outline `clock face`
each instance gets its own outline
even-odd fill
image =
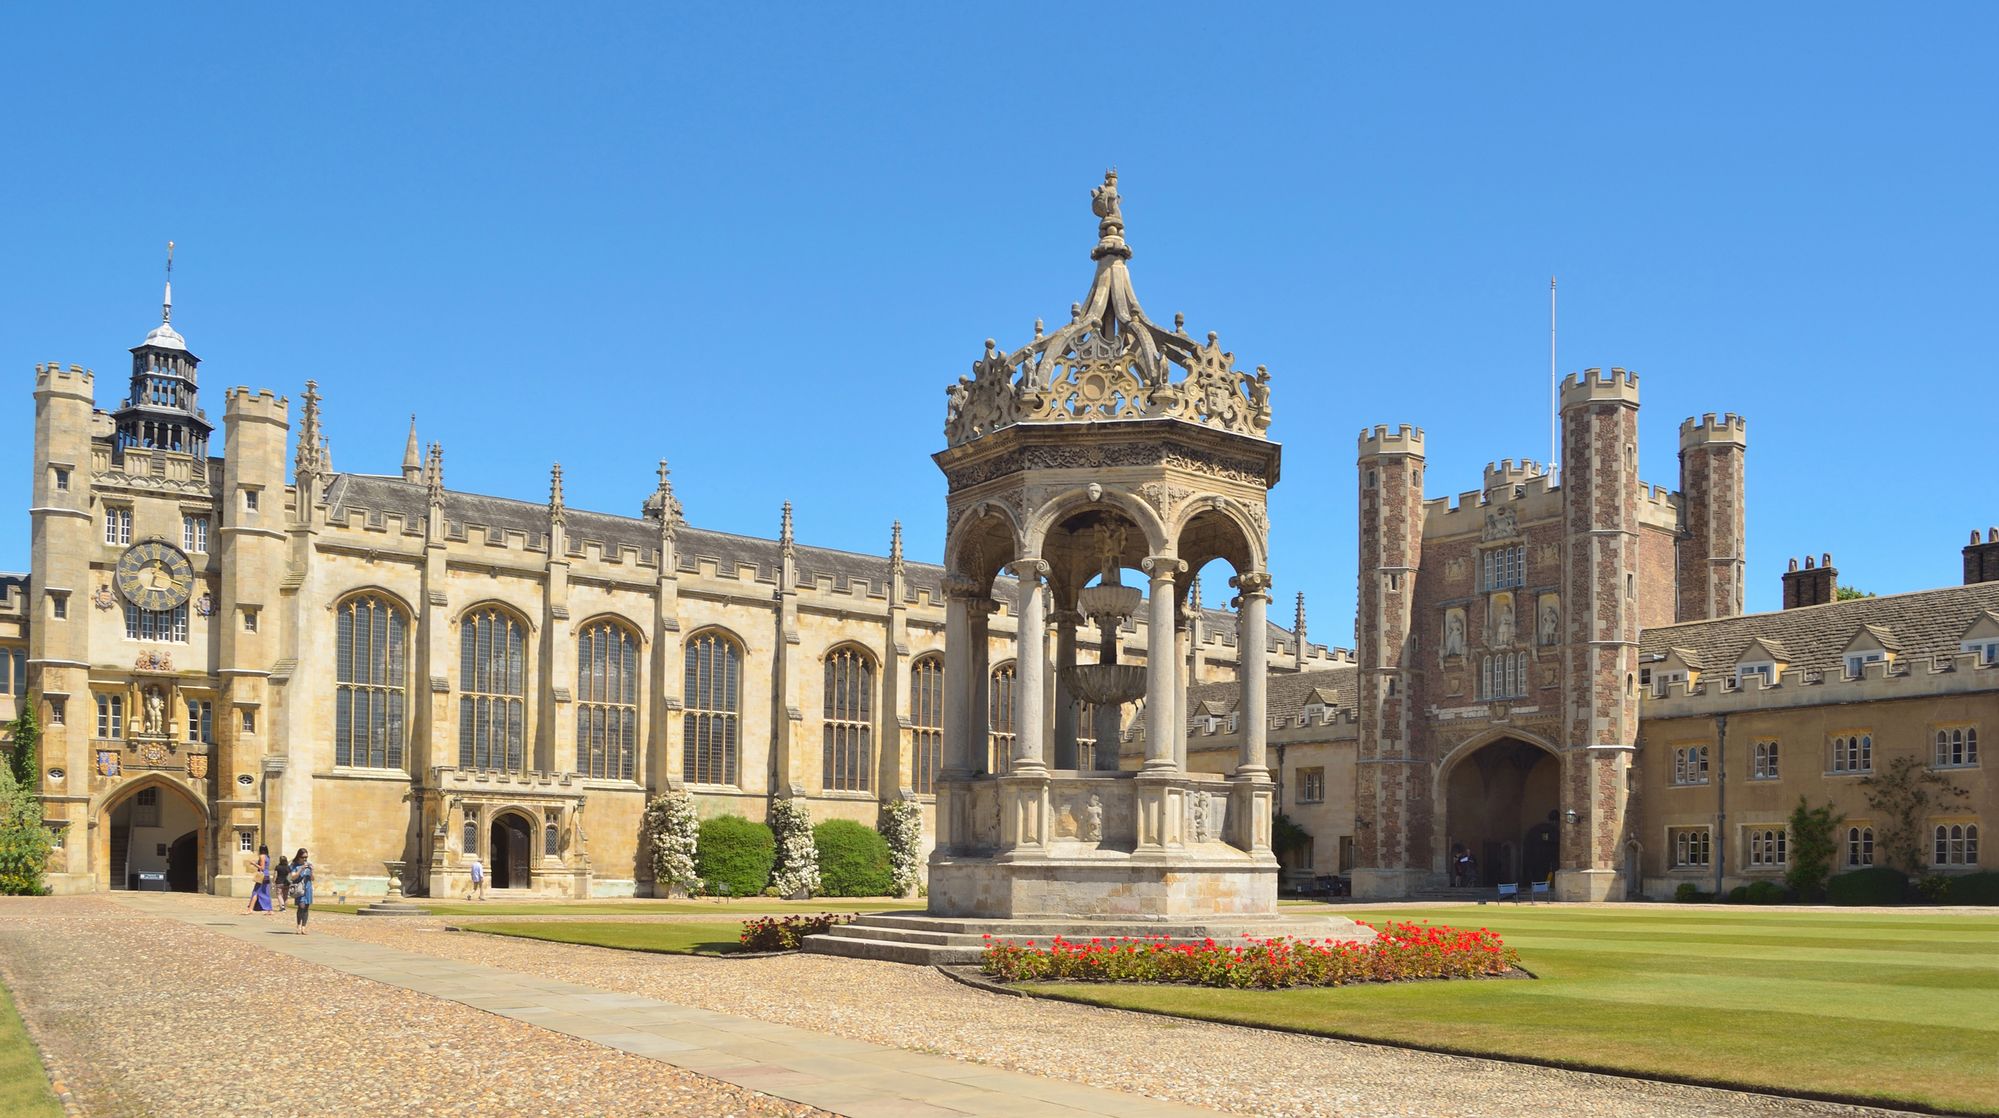
[[[133,546],[121,556],[116,566],[115,581],[117,588],[130,603],[144,609],[158,611],[170,610],[188,601],[193,585],[193,574],[190,562],[180,550],[163,542],[149,541]]]

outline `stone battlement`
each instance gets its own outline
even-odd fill
[[[1484,470],[1484,489],[1491,490],[1503,487],[1523,484],[1532,478],[1543,477],[1548,473],[1543,463],[1522,458],[1517,464],[1510,458],[1495,463],[1488,463]]]
[[[80,365],[72,364],[65,369],[59,362],[52,361],[45,364],[36,364],[35,369],[37,395],[46,392],[68,394],[94,401],[94,373]]]
[[[1572,374],[1563,381],[1560,392],[1561,407],[1565,409],[1597,402],[1622,402],[1636,406],[1639,401],[1639,376],[1634,372],[1614,367],[1606,374],[1601,368],[1590,368],[1579,374]]]
[[[1727,413],[1718,419],[1716,413],[1706,413],[1699,418],[1689,417],[1680,426],[1680,447],[1682,451],[1705,445],[1746,446],[1746,419],[1734,413]]]
[[[1424,433],[1422,428],[1404,424],[1393,430],[1387,425],[1377,425],[1371,429],[1363,428],[1359,437],[1359,453],[1362,457],[1380,455],[1408,455],[1421,457],[1424,453]]]
[[[245,386],[237,386],[224,391],[226,419],[258,419],[282,424],[288,422],[288,397],[279,396],[268,389],[253,390]]]
[[[1987,690],[1999,687],[1999,665],[1985,663],[1978,652],[1960,652],[1931,657],[1917,656],[1865,663],[1857,676],[1849,676],[1840,668],[1821,670],[1795,668],[1779,673],[1767,683],[1761,675],[1747,675],[1739,686],[1729,669],[1705,673],[1698,679],[1667,682],[1661,691],[1647,687],[1641,698],[1641,711],[1645,718],[1689,717],[1754,710],[1883,701]]]

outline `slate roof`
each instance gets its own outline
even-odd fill
[[[1358,665],[1341,666],[1299,673],[1271,673],[1267,683],[1267,714],[1274,719],[1295,720],[1305,707],[1316,700],[1345,713],[1354,713],[1357,703]],[[1239,700],[1239,685],[1235,680],[1197,684],[1189,688],[1187,709],[1194,714],[1211,714],[1220,717],[1235,711]]]
[[[340,473],[328,485],[325,499],[332,520],[343,523],[351,510],[401,517],[406,525],[420,526],[428,511],[426,486],[394,476]],[[701,559],[713,560],[721,571],[733,574],[739,566],[755,566],[759,579],[775,582],[782,563],[781,543],[776,540],[707,530],[683,524],[676,535],[679,571],[694,573]],[[547,547],[548,510],[546,504],[446,489],[444,509],[448,535],[460,536],[468,525],[523,534],[532,548]],[[856,580],[866,580],[871,594],[886,595],[890,574],[889,560],[880,556],[798,544],[794,547],[800,585],[809,585],[821,577],[830,577],[835,587],[843,589]],[[629,546],[650,559],[659,545],[655,521],[569,508],[565,510],[567,535],[572,547],[584,540],[599,542],[608,552]],[[907,593],[927,588],[933,600],[942,601],[943,568],[936,564],[906,561],[904,579]],[[1231,611],[1203,608],[1203,620],[1208,629],[1233,644],[1236,618]],[[1266,622],[1269,645],[1293,648],[1296,639],[1289,629]],[[1002,576],[994,585],[994,597],[1013,608],[1015,582]]]
[[[1731,669],[1751,643],[1759,638],[1788,652],[1787,670],[1844,671],[1843,652],[1864,626],[1886,634],[1881,639],[1903,659],[1956,655],[1964,633],[1986,611],[1999,611],[1999,581],[1817,605],[1776,612],[1650,628],[1640,634],[1641,663],[1647,663],[1675,648],[1692,653],[1690,666],[1707,672]]]

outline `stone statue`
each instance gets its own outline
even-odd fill
[[[1117,178],[1116,170],[1112,170],[1106,173],[1103,185],[1091,189],[1093,213],[1105,222],[1122,224],[1120,197],[1116,186]]]
[[[1093,793],[1086,807],[1086,818],[1081,837],[1086,841],[1099,842],[1103,840],[1103,820],[1104,810],[1100,795]]]
[[[1514,608],[1510,599],[1500,599],[1495,606],[1496,612],[1494,630],[1496,647],[1509,647],[1514,643],[1515,633],[1515,623]]]
[[[1197,842],[1208,842],[1211,837],[1211,796],[1205,789],[1195,793],[1192,799],[1192,821],[1193,839]]]
[[[970,379],[962,376],[955,383],[947,387],[947,419],[946,424],[947,438],[955,434],[969,399],[970,389]]]
[[[1540,606],[1539,629],[1539,643],[1545,646],[1552,646],[1558,643],[1559,631],[1559,610],[1558,599],[1552,595],[1543,597]]]
[[[148,735],[162,735],[166,734],[164,697],[159,687],[148,687],[144,694],[144,729]]]
[[[1462,612],[1457,610],[1449,610],[1446,615],[1443,652],[1447,656],[1462,656],[1465,652],[1465,621]]]

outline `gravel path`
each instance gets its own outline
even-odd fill
[[[1545,1114],[1706,1118],[1723,1114],[1748,1118],[1883,1115],[1885,1110],[1798,1101],[1425,1053],[983,993],[924,968],[813,955],[735,960],[645,954],[504,937],[438,932],[444,918],[335,918],[326,919],[325,931],[353,939],[517,971],[1017,1070],[1239,1113],[1278,1116],[1537,1118]]]
[[[238,1115],[688,1115],[799,1116],[825,1113],[513,1020],[304,963],[182,922],[147,917],[106,898],[0,899],[0,971],[30,1027],[86,1113],[96,1118]],[[240,908],[242,902],[202,897],[188,900],[221,912]],[[407,939],[444,939],[446,933],[405,931]],[[273,928],[290,925],[289,915],[272,918]]]

